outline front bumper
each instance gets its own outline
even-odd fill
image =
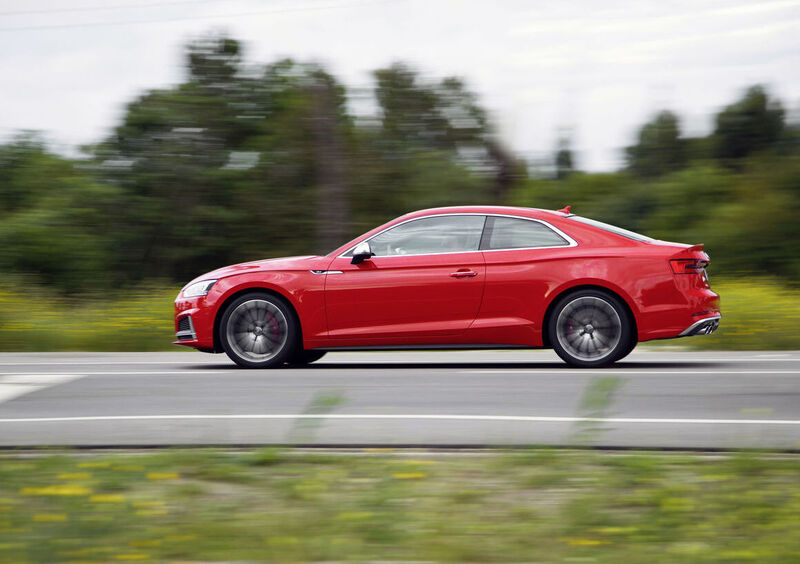
[[[679,334],[678,337],[682,337],[700,335],[706,335],[715,332],[718,328],[721,317],[721,315],[714,316],[702,319],[695,322]]]
[[[194,297],[192,298],[178,298],[175,302],[175,340],[173,344],[201,349],[214,349],[213,329],[214,325],[214,311],[213,304],[209,304],[205,297]]]

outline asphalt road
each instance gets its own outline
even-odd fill
[[[237,369],[225,356],[190,352],[160,353],[110,353],[0,354],[0,446],[66,445],[99,446],[218,444],[229,445],[266,444],[482,446],[491,445],[590,445],[620,447],[727,448],[743,447],[800,449],[800,353],[637,351],[612,369],[580,370],[567,368],[551,351],[508,351],[331,353],[308,368],[264,371]]]

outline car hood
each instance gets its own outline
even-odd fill
[[[212,279],[219,279],[229,276],[251,272],[268,271],[282,271],[301,270],[324,269],[323,264],[329,262],[329,258],[323,256],[309,255],[260,260],[230,265],[209,272],[197,277],[188,284],[198,281]]]

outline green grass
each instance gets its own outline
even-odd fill
[[[0,351],[135,351],[174,350],[173,301],[178,289],[155,285],[120,291],[113,300],[94,298],[70,299],[60,298],[42,288],[22,291],[19,286],[0,284]],[[653,343],[700,349],[767,350],[800,349],[800,291],[772,279],[713,280],[712,287],[721,295],[723,318],[719,331],[712,335]]]
[[[0,285],[0,351],[26,351],[37,352],[60,351],[151,351],[175,349],[171,344],[174,339],[174,301],[179,289],[155,285],[120,291],[112,300],[97,297],[63,298],[42,288],[30,287],[23,292],[19,286]]]
[[[266,560],[323,561],[365,560],[506,561],[629,563],[690,562],[694,563],[793,562],[800,560],[800,458],[750,454],[707,456],[687,454],[605,453],[589,451],[522,450],[482,455],[372,455],[319,454],[269,449],[239,452],[206,449],[145,454],[54,454],[38,456],[0,455],[0,562],[106,562],[126,560],[262,561]]]
[[[721,306],[723,317],[718,331],[711,335],[677,340],[669,342],[697,349],[745,350],[800,350],[800,290],[789,287],[779,281],[771,279],[747,280],[718,280],[711,278],[712,287],[721,297]]]

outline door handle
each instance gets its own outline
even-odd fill
[[[463,270],[455,272],[454,272],[450,274],[451,277],[460,278],[464,278],[473,277],[477,276],[478,272],[469,270]]]

